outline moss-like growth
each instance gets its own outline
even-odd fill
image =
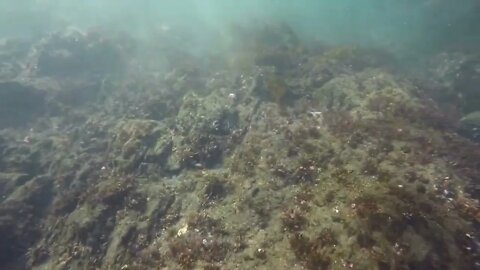
[[[307,220],[303,214],[300,209],[299,209],[293,208],[295,209],[288,209],[282,212],[281,218],[284,229],[291,232],[295,231],[299,231],[303,229],[307,223]]]
[[[478,263],[476,223],[480,220],[479,204],[480,153],[476,144],[456,133],[455,120],[461,118],[429,97],[433,88],[439,97],[443,89],[404,75],[399,68],[385,68],[395,62],[381,52],[351,47],[329,47],[312,44],[308,51],[286,25],[262,27],[250,28],[237,27],[229,49],[218,45],[214,56],[194,55],[182,50],[172,35],[161,35],[162,50],[144,51],[150,60],[133,55],[125,63],[130,72],[107,77],[65,78],[61,75],[38,79],[35,72],[18,76],[27,82],[55,88],[46,90],[48,108],[39,116],[27,115],[28,129],[15,125],[0,131],[0,232],[7,238],[0,242],[0,268],[53,269],[61,268],[84,269],[221,269],[250,268],[281,269],[298,267],[308,269],[352,268],[365,269],[474,269]],[[52,51],[40,42],[27,50],[45,55]],[[90,34],[79,35],[80,43],[64,43],[82,47]],[[230,57],[243,59],[227,65]],[[35,62],[35,56],[29,54],[27,62]],[[16,95],[14,104],[18,104],[22,97]],[[470,116],[461,121],[470,125]],[[16,64],[26,59],[15,59]]]
[[[223,199],[231,192],[229,187],[225,181],[222,181],[215,177],[212,177],[206,185],[204,189],[204,200],[203,205],[207,205],[206,206],[214,204],[214,203],[222,200]]]
[[[305,268],[314,270],[321,269],[328,269],[331,263],[331,259],[330,255],[331,249],[336,243],[335,237],[331,231],[327,229],[324,229],[315,240],[311,240],[307,237],[299,233],[294,234],[289,238],[290,245],[297,259],[303,264]]]
[[[232,248],[231,242],[223,237],[223,226],[220,221],[201,214],[191,214],[187,220],[187,225],[188,231],[183,232],[178,234],[169,241],[168,246],[169,251],[168,255],[172,257],[182,268],[188,269],[194,267],[198,261],[203,261],[211,264],[221,262],[224,260],[227,254]]]
[[[280,76],[280,75],[272,73],[269,73],[266,77],[266,86],[270,95],[270,96],[277,105],[281,113],[285,113],[286,107],[286,99],[288,91],[286,84]]]

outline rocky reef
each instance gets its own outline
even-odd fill
[[[480,166],[478,77],[478,53],[445,52],[430,58],[429,69],[415,76],[404,70],[387,52],[350,46],[333,47],[320,44],[304,44],[287,25],[249,29],[232,27],[232,44],[203,58],[186,52],[171,54],[180,49],[161,50],[139,48],[129,36],[76,30],[53,34],[38,40],[0,42],[0,51],[9,53],[0,70],[0,269],[415,269],[476,269],[480,268],[479,233]],[[250,41],[240,44],[247,35]]]

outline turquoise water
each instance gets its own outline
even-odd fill
[[[243,25],[282,22],[288,23],[300,35],[305,39],[318,40],[334,44],[349,43],[378,47],[398,52],[408,53],[414,51],[428,52],[445,46],[449,46],[464,42],[478,41],[478,16],[479,12],[478,1],[472,0],[465,0],[460,3],[451,1],[433,0],[411,1],[376,0],[360,1],[351,0],[329,1],[316,1],[312,0],[298,1],[231,1],[197,1],[193,0],[183,1],[84,1],[80,3],[72,1],[58,1],[38,0],[19,3],[5,1],[0,4],[1,21],[0,32],[16,35],[24,33],[32,33],[64,28],[73,25],[105,28],[111,31],[126,30],[140,36],[147,36],[161,25],[170,25],[174,30],[189,29],[198,39],[198,46],[202,46],[208,36],[215,35],[223,31],[232,23]]]

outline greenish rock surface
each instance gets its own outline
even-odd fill
[[[475,142],[458,134],[457,122],[443,105],[441,95],[448,97],[456,90],[453,83],[443,92],[432,95],[431,88],[443,82],[420,81],[405,74],[387,53],[352,47],[333,47],[322,45],[307,50],[287,26],[243,30],[235,36],[241,40],[247,32],[253,43],[234,43],[228,52],[206,59],[183,52],[158,61],[160,52],[154,49],[144,51],[152,60],[141,66],[145,59],[120,46],[124,39],[106,34],[109,42],[101,43],[98,37],[82,36],[77,46],[93,47],[85,56],[88,61],[65,74],[56,71],[75,65],[81,56],[82,48],[71,49],[75,59],[65,59],[52,53],[69,47],[68,37],[77,33],[61,33],[38,43],[39,55],[31,58],[42,64],[40,71],[20,74],[27,83],[40,86],[48,108],[40,114],[29,114],[23,125],[4,125],[0,134],[0,269],[356,269],[475,269],[479,264],[478,229],[480,218],[480,148]],[[477,125],[480,118],[477,111],[462,118],[460,126]],[[94,76],[90,70],[92,58],[112,49],[103,59]],[[279,47],[260,38],[270,31],[272,40],[286,43]],[[55,58],[50,66],[45,63],[47,57]]]
[[[468,114],[460,119],[459,124],[459,132],[465,136],[474,140],[479,141],[480,139],[480,111],[476,111]]]

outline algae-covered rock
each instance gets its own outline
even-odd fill
[[[201,130],[207,132],[228,133],[236,127],[235,111],[228,107],[228,94],[222,96],[221,93],[215,92],[206,97],[200,97],[194,93],[186,94],[176,119],[179,131],[183,133],[194,131],[199,131]]]
[[[480,111],[476,111],[468,114],[460,119],[459,124],[459,133],[473,140],[478,141],[480,140]]]
[[[113,47],[122,51],[123,41],[98,32],[54,34],[38,43],[32,53],[40,53],[39,71],[23,72],[25,82],[38,86],[25,92],[26,100],[36,97],[36,88],[47,88],[47,95],[39,98],[48,113],[25,117],[28,128],[12,125],[0,131],[0,235],[0,269],[19,269],[300,269],[474,269],[478,262],[478,235],[476,225],[480,220],[479,202],[480,150],[474,142],[458,135],[449,113],[431,96],[426,83],[412,80],[399,69],[387,69],[396,63],[385,53],[348,46],[330,47],[312,43],[307,50],[290,28],[281,25],[277,27],[239,28],[238,42],[232,45],[232,54],[246,57],[240,67],[228,66],[228,50],[205,56],[183,52],[179,42],[166,41],[161,45],[175,44],[176,48],[165,48],[165,52],[176,52],[158,63],[158,46],[123,62],[129,71],[122,77],[109,75],[116,69],[103,61],[117,63],[109,53],[100,59],[98,68],[92,68],[93,58]],[[461,129],[474,130],[480,122],[477,109],[460,120]],[[6,103],[2,113],[12,113],[16,110]],[[23,98],[15,96],[9,100],[16,104]],[[33,98],[31,110],[40,110]],[[473,65],[467,65],[468,74],[473,74]],[[467,76],[466,81],[475,82],[475,77]]]
[[[232,140],[235,136],[234,132],[240,128],[240,121],[238,112],[228,105],[230,103],[226,94],[214,91],[208,97],[200,97],[194,94],[187,94],[184,98],[183,103],[176,119],[176,127],[172,135],[173,139],[172,154],[168,159],[167,166],[175,171],[184,166],[191,168],[213,167],[222,161],[223,153],[232,146]]]
[[[465,61],[458,72],[455,80],[454,87],[457,92],[461,97],[462,105],[462,112],[468,113],[480,110],[480,56],[470,59],[467,61]]]
[[[22,63],[18,60],[23,60],[30,50],[31,42],[30,40],[21,38],[2,38],[0,41],[0,80],[13,80],[22,73],[23,69]]]
[[[14,81],[8,82],[0,82],[0,127],[17,126],[22,126],[45,113],[46,111],[46,93],[42,90]]]
[[[470,53],[457,50],[452,51],[439,53],[430,60],[429,65],[430,73],[429,71],[430,80],[433,81],[434,89],[432,94],[436,99],[451,105],[452,103],[456,105],[460,111],[466,114],[480,110],[480,92],[478,87],[480,80],[480,57],[476,51]]]
[[[378,69],[369,69],[352,75],[344,75],[336,77],[313,91],[313,96],[316,102],[321,106],[322,110],[341,111],[350,111],[355,114],[367,117],[399,116],[404,111],[409,111],[413,114],[417,106],[415,98],[410,95],[414,88],[410,85],[396,79],[393,75]]]
[[[78,30],[71,31],[52,34],[50,38],[45,40],[39,49],[37,68],[37,74],[44,76],[54,76],[58,77],[67,76],[87,76],[91,77],[100,76],[119,70],[122,66],[124,60],[121,50],[116,44],[105,39],[100,35],[93,34],[89,35]]]
[[[20,173],[0,173],[0,201],[3,201],[6,197],[6,195],[11,193],[16,187],[22,185],[33,177],[29,176],[31,175]]]
[[[156,137],[165,132],[166,132],[165,126],[160,122],[152,120],[125,120],[118,123],[116,130],[116,145],[120,147],[123,151],[127,151],[133,145],[136,140],[152,143]]]
[[[470,113],[460,119],[461,124],[464,125],[480,126],[480,111],[476,111],[471,113]]]
[[[19,187],[12,192],[5,201],[0,204],[0,234],[4,236],[0,243],[0,264],[5,265],[15,265],[19,263],[18,258],[21,254],[26,252],[29,247],[40,238],[40,230],[35,224],[42,220],[42,215],[52,199],[52,179],[47,176],[40,176],[34,178],[26,184]]]
[[[347,110],[359,105],[361,92],[358,90],[359,86],[353,78],[349,77],[341,77],[333,79],[314,92],[314,96],[322,106],[329,109],[338,110]]]

